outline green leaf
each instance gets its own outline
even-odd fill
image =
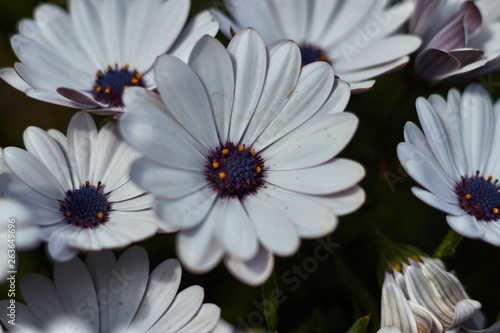
[[[365,316],[356,321],[352,327],[346,332],[348,333],[365,333],[370,320],[370,314],[369,314]]]
[[[450,256],[452,256],[455,252],[456,247],[459,245],[462,240],[462,236],[458,234],[455,231],[451,230],[449,232],[441,243],[435,251],[433,255],[431,256],[434,258],[442,258]]]
[[[262,287],[263,309],[264,309],[269,333],[273,333],[277,332],[277,325],[278,319],[277,315],[278,301],[279,290],[277,284],[276,276],[274,270],[272,276],[264,283]]]

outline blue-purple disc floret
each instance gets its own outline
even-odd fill
[[[323,61],[328,62],[328,58],[326,54],[321,49],[310,44],[305,44],[307,45],[300,45],[300,49],[302,62],[302,66],[304,66],[317,61]]]
[[[96,80],[94,84],[92,92],[94,96],[95,100],[111,107],[124,107],[122,97],[124,92],[128,87],[135,86],[145,87],[146,86],[141,74],[135,70],[131,71],[128,65],[126,65],[120,69],[116,64],[113,68],[110,64],[105,72],[99,71],[96,74]]]
[[[217,148],[209,153],[207,157],[206,174],[207,180],[212,188],[217,191],[219,196],[223,198],[237,198],[242,200],[248,195],[256,193],[259,188],[264,187],[264,181],[266,172],[262,157],[251,148],[243,145],[238,146],[232,143],[222,144]]]
[[[109,214],[111,210],[111,203],[108,202],[107,196],[104,192],[100,181],[97,186],[91,185],[88,181],[79,188],[73,191],[69,190],[66,194],[65,199],[60,202],[60,210],[64,216],[64,220],[69,224],[81,227],[82,228],[89,228],[93,229],[105,223],[109,220]]]
[[[500,217],[499,211],[500,207],[500,187],[497,186],[498,180],[493,180],[491,176],[485,179],[477,172],[475,176],[469,177],[462,177],[461,181],[455,185],[455,192],[457,196],[459,205],[466,213],[475,217],[479,221],[484,221],[488,222],[493,221],[497,221]]]

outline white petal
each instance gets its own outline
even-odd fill
[[[412,187],[412,192],[415,196],[429,205],[448,214],[458,216],[464,214],[463,210],[456,205],[451,204],[446,202],[433,194],[432,193],[417,187]]]
[[[339,113],[344,111],[348,103],[351,96],[351,87],[347,82],[337,79],[334,84],[333,90],[323,106],[318,111],[315,116],[319,116],[324,114]]]
[[[224,261],[226,267],[234,276],[244,283],[253,286],[257,286],[263,284],[268,279],[272,272],[274,267],[274,256],[261,245],[256,255],[250,260],[244,261],[237,257],[231,256],[227,256]]]
[[[441,198],[447,202],[452,203],[456,202],[456,197],[453,189],[454,183],[445,172],[439,164],[438,164],[427,154],[422,151],[415,146],[405,143],[400,143],[397,147],[397,151],[398,157],[405,171],[415,180],[427,189],[432,193]]]
[[[68,243],[69,235],[79,230],[70,225],[66,225],[51,233],[48,243],[48,248],[50,256],[55,260],[62,262],[67,261],[75,257],[78,253],[78,249],[72,248]]]
[[[301,125],[318,111],[328,98],[331,92],[334,82],[333,70],[329,64],[322,62],[314,62],[302,68],[299,79],[295,88],[287,103],[262,134],[256,141],[254,148],[260,150],[293,130]]]
[[[491,99],[486,90],[481,86],[477,84],[472,84],[465,88],[461,102],[462,134],[465,152],[472,172],[477,170],[482,171],[486,163],[490,150],[493,137],[494,127],[494,118]]]
[[[159,92],[164,102],[167,107],[178,121],[183,126],[196,138],[204,145],[212,149],[219,144],[216,127],[211,109],[211,105],[204,87],[197,75],[188,66],[178,59],[169,55],[165,55],[158,58],[154,66],[154,70]]]
[[[19,90],[24,92],[30,88],[32,87],[24,81],[15,70],[14,68],[4,68],[0,69],[0,77],[9,84],[13,87]]]
[[[180,328],[187,324],[194,317],[201,307],[204,296],[203,288],[199,286],[191,286],[178,294],[168,310],[150,330],[148,330],[148,333],[171,333],[178,332]]]
[[[31,310],[24,304],[16,301],[16,318],[15,325],[8,324],[8,321],[11,320],[7,315],[7,311],[3,311],[0,315],[0,319],[7,329],[11,332],[15,333],[20,332],[33,333],[40,332],[40,331],[44,332],[48,331],[47,326],[35,316]],[[0,301],[0,306],[3,308],[7,308],[11,304],[9,299]],[[4,333],[2,329],[0,332]]]
[[[360,208],[365,201],[366,197],[365,191],[361,187],[357,186],[354,186],[344,191],[333,194],[325,196],[315,196],[314,198],[322,203],[326,206],[329,207],[336,216],[343,216],[351,213],[355,211]]]
[[[177,168],[182,168],[188,170],[201,170],[205,164],[205,157],[206,149],[183,128],[166,115],[164,110],[165,106],[159,106],[158,103],[163,103],[159,99],[157,95],[144,89],[138,89],[128,88],[123,98],[127,104],[125,115],[121,117],[119,124],[123,138],[146,157],[160,164]]]
[[[259,192],[254,196],[247,197],[244,204],[252,223],[255,228],[257,236],[261,244],[268,250],[281,256],[287,256],[291,255],[297,251],[300,245],[300,240],[296,229],[289,217],[278,208],[269,203],[265,194]]]
[[[207,186],[202,189],[177,200],[166,200],[158,199],[154,201],[153,208],[155,213],[169,225],[183,229],[186,229],[194,227],[204,220],[212,207],[217,195],[217,194],[211,187]]]
[[[291,94],[295,88],[300,72],[301,62],[299,49],[295,43],[291,41],[280,41],[269,46],[269,60],[266,80],[264,86],[258,105],[245,133],[243,141],[251,145],[255,140],[265,129],[269,124],[277,115],[288,101],[292,94]]]
[[[267,167],[271,170],[288,170],[305,168],[318,165],[329,160],[341,152],[353,136],[358,125],[358,121],[357,117],[349,113],[337,113],[320,117],[314,117],[310,122],[285,136],[265,149],[261,154],[265,161],[269,161]]]
[[[99,319],[98,306],[96,292],[91,276],[87,268],[80,259],[76,258],[66,263],[56,263],[54,269],[54,280],[57,293],[61,302],[69,315],[76,320],[80,319],[93,328],[92,331],[99,331]],[[84,316],[81,315],[85,312]]]
[[[187,230],[183,230],[177,235],[176,242],[176,251],[180,260],[186,268],[195,273],[204,273],[214,268],[220,261],[224,253],[223,249],[218,243],[215,236],[215,229],[217,220],[222,212],[220,200],[217,200],[206,219],[195,227]]]
[[[196,45],[191,54],[189,61],[189,65],[202,81],[209,98],[219,137],[219,142],[227,142],[231,112],[233,102],[235,79],[231,59],[225,48],[220,42],[213,38],[205,35]]]
[[[212,332],[212,329],[216,326],[220,319],[221,309],[217,306],[213,304],[203,304],[196,315],[190,320],[190,322],[179,330],[178,333],[189,333],[194,332],[205,333]]]
[[[150,275],[146,291],[139,308],[129,329],[132,332],[145,332],[152,327],[168,308],[175,297],[180,284],[182,272],[180,264],[176,259],[169,259],[158,265]]]
[[[61,316],[68,316],[57,294],[55,287],[54,282],[48,278],[39,274],[27,274],[20,279],[20,287],[24,299],[28,306],[35,316],[41,319],[46,324],[56,320]]]
[[[91,151],[94,141],[97,136],[97,129],[94,121],[90,115],[84,112],[80,112],[73,117],[68,128],[68,154],[74,169],[72,170],[77,178],[80,184],[82,184],[89,179],[90,174],[89,169],[91,158]]]
[[[66,190],[61,187],[54,176],[42,162],[30,153],[21,149],[13,147],[7,147],[4,151],[4,160],[11,170],[24,182],[37,191],[51,198],[58,200],[62,199]]]
[[[254,112],[261,95],[266,76],[267,64],[267,50],[261,37],[254,29],[246,29],[236,35],[231,41],[227,50],[230,55],[233,62],[235,77],[235,84],[234,101],[231,118],[229,137],[231,142],[240,142],[244,132]]]
[[[254,228],[250,219],[241,202],[236,199],[229,199],[221,202],[225,204],[221,208],[222,212],[217,222],[215,231],[218,240],[228,254],[241,258],[243,260],[249,260],[256,255],[258,248],[258,244],[255,233]]]
[[[73,108],[86,110],[87,109],[95,108],[95,103],[90,105],[83,104],[72,101],[62,96],[55,92],[48,91],[44,89],[28,89],[26,92],[27,96],[45,102],[54,104]]]
[[[129,249],[124,253],[120,257],[112,271],[114,281],[115,292],[111,292],[109,307],[109,328],[110,332],[118,332],[117,328],[125,328],[129,326],[138,308],[145,291],[147,285],[149,273],[149,263],[148,256],[144,248],[136,246]]]
[[[180,59],[186,63],[188,62],[189,56],[198,40],[205,35],[209,35],[213,37],[217,34],[220,25],[215,21],[210,13],[206,10],[199,13],[193,18],[189,22],[180,35],[168,53]]]
[[[469,238],[479,238],[484,235],[484,231],[478,223],[474,217],[466,214],[459,216],[455,216],[447,215],[446,219],[450,227],[459,234]]]
[[[284,213],[294,225],[299,235],[304,238],[317,238],[322,237],[331,232],[336,228],[338,221],[335,215],[324,205],[313,196],[304,195],[277,188],[268,187],[265,191],[265,196],[264,200],[277,209]]]
[[[206,178],[203,173],[184,170],[173,169],[159,165],[142,158],[134,162],[131,169],[131,177],[137,184],[152,193],[167,199],[176,199],[181,198],[202,189],[206,184]]]
[[[269,171],[266,178],[267,182],[286,189],[307,194],[320,195],[335,193],[345,190],[357,184],[365,175],[365,170],[359,163],[345,159],[334,159],[333,161],[317,166],[297,170],[275,171]]]

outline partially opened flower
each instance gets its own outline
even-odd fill
[[[3,284],[6,282],[5,277],[8,275],[8,271],[16,271],[19,263],[18,258],[18,250],[30,250],[38,246],[41,240],[41,235],[39,227],[34,223],[34,219],[29,208],[15,201],[3,198],[0,198],[0,249],[1,253],[0,258],[0,278]]]
[[[218,30],[218,25],[207,11],[201,12],[182,30],[187,20],[190,7],[190,0],[153,0],[145,2],[140,0],[103,0],[99,1],[73,0],[69,4],[69,13],[57,6],[49,4],[40,5],[35,11],[35,20],[22,20],[19,25],[19,33],[11,39],[12,46],[21,63],[15,64],[15,69],[7,68],[0,71],[0,76],[10,84],[33,98],[52,103],[80,109],[91,109],[95,111],[114,113],[121,112],[123,106],[122,97],[123,91],[128,87],[139,86],[151,89],[155,87],[154,77],[150,71],[155,60],[158,56],[167,52],[186,61],[193,46],[200,37],[206,34],[215,35]]]
[[[428,81],[437,82],[443,80],[471,80],[479,76],[500,70],[500,2],[496,0],[479,0],[475,1],[457,0],[418,0],[417,5],[410,22],[410,32],[423,38],[423,46],[418,55],[415,62],[417,75]]]
[[[83,111],[75,115],[69,124],[68,137],[58,131],[52,130],[48,132],[36,127],[29,127],[23,135],[27,151],[13,147],[7,147],[4,151],[4,160],[13,172],[0,175],[0,190],[6,197],[15,199],[32,209],[36,224],[41,228],[44,239],[48,242],[49,253],[55,260],[68,260],[77,254],[79,250],[96,251],[101,249],[122,247],[154,235],[159,228],[151,208],[152,198],[130,180],[130,165],[139,155],[120,138],[116,123],[108,123],[98,132],[92,117]]]
[[[356,210],[364,200],[364,192],[356,185],[365,175],[362,165],[350,160],[335,157],[347,144],[355,133],[358,121],[354,115],[343,112],[350,95],[349,85],[335,79],[331,66],[321,61],[301,68],[300,50],[292,40],[274,43],[268,49],[255,29],[245,29],[234,37],[226,50],[220,42],[208,36],[202,38],[193,50],[188,65],[171,56],[163,56],[158,59],[154,69],[158,82],[159,95],[137,88],[131,89],[125,94],[126,114],[119,122],[123,137],[145,156],[133,164],[131,174],[134,181],[156,196],[154,209],[167,228],[181,228],[177,238],[177,252],[182,263],[194,272],[208,272],[223,259],[229,270],[245,283],[258,284],[264,282],[272,271],[274,254],[287,256],[297,252],[301,238],[315,238],[325,236],[337,227],[337,217]]]
[[[328,61],[333,67],[336,75],[350,84],[353,92],[360,92],[371,88],[375,82],[373,78],[396,70],[404,66],[409,60],[408,55],[420,47],[420,38],[397,33],[398,29],[405,23],[410,16],[414,7],[413,3],[408,1],[392,6],[388,5],[388,1],[371,0],[359,1],[275,0],[256,0],[252,1],[224,0],[224,4],[232,17],[228,17],[217,10],[212,10],[213,15],[221,24],[221,31],[230,39],[234,32],[246,27],[252,27],[261,34],[266,44],[282,39],[292,39],[300,45],[303,65],[316,61]]]
[[[397,151],[400,162],[409,175],[427,189],[413,188],[413,193],[424,202],[447,213],[446,219],[450,227],[463,236],[480,239],[500,247],[500,197],[498,179],[500,179],[500,103],[498,102],[493,106],[490,96],[482,86],[472,83],[465,90],[462,97],[458,91],[453,89],[449,91],[447,101],[437,95],[433,95],[427,100],[419,97],[416,102],[417,113],[424,132],[411,122],[406,124],[404,132],[406,142],[398,144]]]
[[[443,263],[439,260],[421,256],[416,259],[408,258],[406,263],[401,263],[402,271],[394,269],[385,273],[382,295],[382,309],[381,328],[379,332],[387,333],[392,332],[415,333],[428,332],[435,333],[460,331],[477,333],[481,332],[496,333],[500,327],[500,323],[496,323],[488,328],[484,329],[484,317],[479,310],[482,305],[478,302],[470,299],[464,290],[459,280],[452,274],[446,271]]]
[[[2,311],[0,319],[9,332],[25,332],[50,333],[54,332],[85,333],[107,332],[112,333],[148,333],[159,332],[208,333],[216,326],[220,318],[220,308],[213,304],[203,303],[204,291],[200,286],[191,286],[178,293],[182,272],[179,262],[174,259],[165,260],[149,274],[149,261],[147,253],[142,247],[133,247],[124,252],[117,261],[112,251],[102,251],[89,254],[84,264],[78,257],[64,263],[56,263],[54,269],[54,281],[40,274],[27,274],[20,279],[20,289],[26,304],[16,303],[17,318],[14,325],[9,324],[6,311]],[[0,304],[5,310],[10,304],[10,300],[2,300]]]

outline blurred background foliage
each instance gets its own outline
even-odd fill
[[[444,214],[426,205],[412,195],[410,189],[416,183],[405,174],[396,156],[396,145],[403,140],[403,128],[406,121],[418,122],[414,105],[416,97],[438,93],[445,96],[450,86],[432,87],[416,80],[411,63],[401,71],[378,79],[372,91],[352,97],[347,109],[359,117],[360,125],[355,137],[341,156],[357,160],[365,166],[367,175],[361,184],[367,194],[367,202],[360,211],[342,218],[336,231],[322,240],[304,240],[299,251],[292,257],[285,258],[277,257],[275,272],[278,290],[278,332],[346,332],[359,317],[371,314],[370,332],[377,332],[380,320],[380,284],[377,278],[377,250],[373,243],[372,231],[365,225],[370,219],[394,241],[413,245],[431,255],[449,230]],[[464,239],[453,256],[444,260],[449,270],[454,270],[465,287],[470,297],[481,302],[488,322],[492,323],[499,317],[500,305],[500,249],[477,240]],[[224,319],[238,326],[267,327],[263,313],[261,288],[248,287],[234,279],[221,264],[215,271],[202,275],[194,275],[184,270],[181,289],[197,283],[205,288],[205,301],[220,305]],[[29,126],[37,126],[45,130],[56,128],[64,133],[75,110],[40,102],[29,98],[5,83],[0,81],[0,147],[15,146],[24,147],[21,134]],[[4,1],[0,2],[0,67],[11,67],[17,60],[11,49],[9,39],[16,31],[16,22],[22,18],[32,18],[34,7],[46,1],[66,7],[65,0],[40,1],[30,0]],[[17,280],[31,271],[52,277],[53,264],[47,257],[44,245],[37,250],[21,253]],[[174,236],[162,234],[140,243],[149,252],[151,269],[166,259],[175,257]],[[500,74],[481,78],[480,82],[489,90],[495,100],[500,97]],[[203,9],[211,7],[223,8],[222,1],[192,0],[191,16]],[[327,256],[320,244],[330,242],[338,244],[334,252]],[[1,299],[7,298],[7,287],[4,283],[0,288]],[[95,117],[99,127],[111,119]],[[465,84],[454,86],[462,91]],[[17,299],[22,301],[22,296],[18,292]]]

